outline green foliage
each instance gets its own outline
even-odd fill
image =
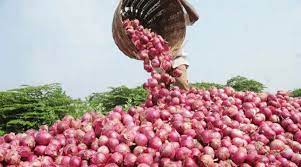
[[[0,136],[4,136],[2,135],[6,134],[6,132],[0,129]]]
[[[301,88],[297,89],[296,89],[293,91],[291,93],[293,97],[301,97]]]
[[[220,84],[207,82],[202,82],[200,83],[195,83],[191,84],[191,86],[201,89],[208,89],[214,87],[218,88],[222,88],[225,86]]]
[[[2,129],[2,131],[11,132],[9,131],[20,132],[32,128],[37,128],[41,125],[46,124],[51,124],[57,120],[61,118],[67,114],[71,114],[75,115],[79,112],[78,107],[74,102],[81,103],[78,101],[74,100],[65,94],[59,84],[47,84],[49,85],[35,86],[24,86],[18,89],[9,90],[0,92],[0,133]]]
[[[233,88],[237,91],[245,91],[262,92],[264,90],[265,86],[261,83],[257,81],[240,76],[236,76],[227,81],[227,86],[229,86]]]
[[[119,105],[127,109],[132,106],[136,106],[140,105],[143,101],[145,101],[147,95],[147,91],[141,87],[137,87],[131,89],[125,86],[121,86],[119,87],[111,88],[111,91],[106,92],[102,93],[94,93],[90,96],[87,99],[87,103],[88,101],[90,107],[97,111],[101,111],[104,114],[112,110],[115,106]]]

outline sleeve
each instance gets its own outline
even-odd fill
[[[187,65],[185,66],[189,67],[189,63],[187,59],[187,55],[182,49],[177,53],[179,54],[175,55],[172,63],[172,67],[175,68],[179,67],[181,65]]]

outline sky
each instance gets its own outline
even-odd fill
[[[68,95],[82,98],[94,92],[106,91],[110,87],[125,85],[132,87],[141,85],[149,75],[143,69],[143,64],[139,61],[128,58],[121,53],[113,41],[111,29],[113,14],[119,0],[25,0],[0,0],[0,90],[14,89],[22,85],[38,85],[50,83],[60,83]],[[250,1],[234,0],[189,0],[199,13],[200,19],[196,24],[187,29],[186,41],[184,49],[188,54],[188,58],[190,62],[189,75],[190,82],[199,82],[203,81],[225,83],[229,78],[240,75],[260,81],[267,86],[267,91],[273,92],[277,90],[290,90],[301,87],[301,0],[254,0]]]

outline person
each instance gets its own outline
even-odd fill
[[[182,75],[180,77],[176,78],[176,82],[175,85],[178,86],[183,89],[188,90],[189,88],[189,83],[187,73],[187,69],[189,66],[189,64],[187,60],[186,55],[183,50],[183,46],[176,50],[172,53],[173,57],[173,62],[172,66],[175,70],[176,68],[182,71]],[[191,26],[199,19],[199,15],[198,14],[191,4],[190,4],[185,0],[178,0],[180,4],[181,4],[185,14],[184,16],[185,18],[185,22],[186,26]]]

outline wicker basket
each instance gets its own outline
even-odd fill
[[[113,20],[112,31],[114,40],[119,49],[125,54],[131,58],[135,58],[137,51],[135,47],[126,33],[123,27],[122,21],[126,19],[138,19],[144,27],[149,28],[163,37],[168,42],[173,52],[174,51],[180,48],[184,40],[186,31],[186,27],[185,23],[184,12],[180,3],[178,0],[121,0],[118,5],[115,12]]]

